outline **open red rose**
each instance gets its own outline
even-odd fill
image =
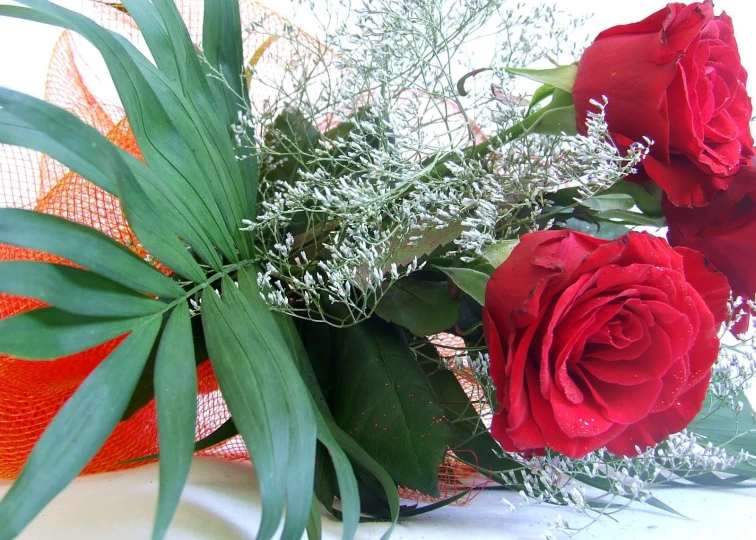
[[[606,110],[608,126],[617,143],[623,146],[650,136],[655,142],[644,164],[646,174],[662,188],[671,202],[678,206],[704,206],[718,190],[725,189],[741,164],[746,164],[754,153],[749,123],[753,108],[745,88],[747,74],[742,66],[730,18],[724,13],[714,17],[711,1],[687,5],[674,3],[637,23],[613,27],[602,32],[582,55],[572,93],[577,112],[577,126],[583,129],[590,100],[607,96],[610,102]]]
[[[724,276],[708,266],[702,254],[686,248],[671,248],[664,240],[644,233],[631,233],[611,242],[571,231],[543,231],[524,235],[512,254],[493,274],[486,289],[483,323],[498,404],[490,431],[507,451],[540,452],[547,447],[574,458],[604,446],[615,454],[637,455],[636,446],[643,449],[686,427],[701,409],[719,347],[718,332],[730,290]]]
[[[756,271],[753,266],[756,256],[756,165],[748,165],[741,168],[727,191],[721,192],[714,197],[708,206],[701,208],[679,208],[664,200],[663,207],[667,219],[668,229],[667,237],[671,245],[688,247],[700,252],[727,277],[734,295],[749,299],[756,297]],[[733,329],[736,334],[744,332],[748,328],[749,316],[741,319]],[[748,313],[752,312],[745,303],[742,307]]]

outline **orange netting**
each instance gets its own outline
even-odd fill
[[[0,393],[0,478],[13,478],[19,473],[29,453],[53,417],[89,374],[121,342],[119,338],[83,352],[51,361],[26,361],[0,355],[0,378],[4,386]],[[19,207],[55,215],[93,227],[144,256],[121,211],[118,200],[51,158],[19,147],[0,145],[0,206]],[[141,158],[137,144],[115,94],[111,80],[99,77],[106,72],[99,56],[90,45],[78,36],[65,31],[56,44],[50,61],[45,91],[46,100],[73,113],[105,135],[115,144]],[[139,466],[123,462],[158,452],[156,411],[153,401],[128,420],[121,423],[82,473],[89,474]],[[257,71],[275,72],[285,65],[288,70],[296,69],[296,58],[301,58],[292,40],[280,39],[274,34],[291,35],[291,24],[251,0],[241,2],[242,23],[265,20],[266,34],[245,32],[245,56]],[[230,417],[208,361],[198,367],[198,423],[195,437],[202,438],[217,428]],[[121,10],[96,1],[82,0],[80,11],[107,28],[119,32],[145,52],[146,47],[133,21]],[[442,495],[451,496],[470,484],[476,472],[457,461],[450,455],[440,468],[439,477]],[[201,42],[202,2],[194,0],[175,0],[196,44]],[[44,305],[37,301],[0,293],[0,319]],[[67,263],[56,256],[0,244],[0,260],[36,260]],[[243,459],[249,457],[241,439],[237,438],[200,453],[231,459]],[[404,492],[406,496],[419,500],[425,500],[416,493]],[[303,36],[317,46],[312,49],[323,52],[309,36]]]

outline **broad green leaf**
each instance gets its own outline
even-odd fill
[[[501,240],[485,249],[482,256],[495,268],[501,265],[511,254],[519,242],[519,239],[515,239],[511,240]]]
[[[336,346],[333,352],[332,378],[333,387],[328,398],[337,424],[346,432],[382,467],[386,469],[396,483],[435,496],[438,492],[437,467],[442,461],[451,438],[451,432],[440,405],[436,402],[426,377],[399,328],[375,317],[356,326],[334,331]]]
[[[116,178],[123,168],[119,163],[116,148],[104,135],[69,112],[44,101],[6,88],[0,88],[0,142],[7,144],[20,146],[41,152],[55,159],[111,194],[117,195]]]
[[[111,318],[93,317],[68,313],[55,308],[50,307],[32,310],[0,320],[0,352],[19,358],[34,360],[56,359],[85,350],[113,339],[141,325],[155,317],[125,318]]]
[[[375,309],[376,314],[387,321],[395,323],[409,330],[412,334],[422,336],[432,335],[445,331],[454,326],[456,321],[459,307],[459,300],[452,299],[447,282],[437,282],[423,281],[410,277],[400,280],[391,286]]]
[[[439,358],[438,352],[432,344],[426,343],[419,352],[428,359],[420,362],[427,376],[436,398],[445,410],[446,416],[450,419],[453,433],[452,450],[458,458],[476,468],[496,481],[499,481],[498,472],[522,470],[522,466],[515,460],[505,457],[501,446],[494,440],[467,394],[453,373],[440,365],[444,360]]]
[[[582,201],[581,205],[592,209],[600,214],[610,210],[629,210],[635,206],[635,201],[633,197],[624,193],[603,193],[589,198]]]
[[[157,510],[152,539],[157,540],[164,537],[179,501],[191,464],[194,451],[194,440],[197,418],[197,381],[191,322],[187,305],[174,309],[160,336],[154,375],[155,396],[158,420],[160,455],[160,484]]]
[[[577,74],[577,63],[568,65],[548,69],[506,68],[505,71],[513,75],[518,75],[545,84],[549,85],[568,93],[571,93]]]
[[[437,266],[438,270],[443,272],[462,290],[468,294],[481,305],[485,305],[485,293],[486,287],[489,277],[486,273],[476,270],[468,268],[458,268]]]
[[[167,306],[164,302],[148,297],[92,272],[64,265],[31,261],[0,261],[0,291],[12,294],[36,299],[56,307],[60,310],[81,315],[107,317],[132,317],[152,314],[163,310]]]
[[[134,290],[169,298],[178,298],[184,294],[183,289],[175,282],[151,266],[120,244],[96,230],[58,217],[22,209],[0,208],[0,242],[12,245],[57,255]]]
[[[7,540],[16,537],[33,518],[72,480],[76,477],[104,443],[121,417],[160,328],[161,319],[154,317],[139,327],[91,373],[52,421],[31,452],[21,473],[0,504],[0,539]]]

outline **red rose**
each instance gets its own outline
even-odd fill
[[[719,346],[717,330],[721,322],[711,313],[721,313],[730,293],[725,276],[709,268],[702,254],[686,248],[672,249],[664,240],[644,233],[631,233],[611,242],[571,231],[543,231],[524,235],[512,254],[493,274],[486,289],[483,324],[499,406],[490,429],[506,450],[539,452],[548,447],[570,457],[580,457],[605,445],[614,454],[636,455],[635,445],[643,449],[686,427],[701,409]]]
[[[610,101],[606,111],[609,128],[618,144],[627,145],[646,136],[656,141],[643,165],[647,175],[661,187],[672,203],[678,206],[704,206],[718,190],[727,188],[731,177],[754,153],[749,125],[752,109],[745,87],[747,75],[742,65],[733,33],[732,20],[725,14],[714,16],[711,2],[689,4],[672,4],[637,23],[613,27],[601,33],[581,57],[572,93],[577,112],[578,128],[584,127],[589,100],[607,96]]]
[[[756,166],[750,165],[741,168],[727,191],[721,192],[714,197],[708,206],[701,208],[679,208],[664,200],[663,207],[668,225],[668,239],[671,245],[688,247],[700,252],[727,277],[734,295],[753,300],[756,295],[756,271],[753,266],[756,256]],[[749,320],[747,315],[734,328],[735,333],[742,333],[747,329]],[[751,311],[745,303],[742,307],[748,312]]]

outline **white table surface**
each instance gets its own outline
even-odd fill
[[[138,539],[149,538],[158,489],[157,465],[150,465],[138,469],[78,478],[39,515],[20,537],[26,540],[59,539]],[[756,538],[756,488],[744,490],[682,489],[656,488],[655,495],[692,519],[681,519],[639,504],[619,513],[614,519],[602,518],[577,537],[586,539],[623,538]],[[168,537],[176,540],[253,538],[260,515],[259,496],[251,466],[244,464],[199,457],[194,460],[190,477]],[[448,507],[432,513],[402,521],[393,538],[433,540],[475,538],[542,538],[559,514],[574,527],[587,523],[586,517],[568,509],[544,505],[521,506],[521,499],[514,493],[489,492],[478,495],[467,507]],[[49,54],[59,31],[37,24],[0,19],[0,84],[41,97]],[[663,1],[639,0],[616,4],[599,0],[573,0],[560,6],[576,13],[596,13],[583,30],[590,36],[604,28],[638,19],[662,7]],[[756,95],[756,33],[751,29],[756,15],[756,4],[750,0],[718,0],[715,7],[727,11],[733,19],[744,65],[753,76],[749,82],[750,95]],[[385,529],[384,524],[362,524],[358,530],[358,539],[378,539]],[[324,517],[324,537],[339,538],[340,526],[334,519]],[[10,481],[0,481],[0,496],[10,487]],[[505,498],[514,505],[515,510],[501,500]],[[280,13],[287,12],[279,5],[275,5]],[[14,3],[0,0],[0,4]]]

